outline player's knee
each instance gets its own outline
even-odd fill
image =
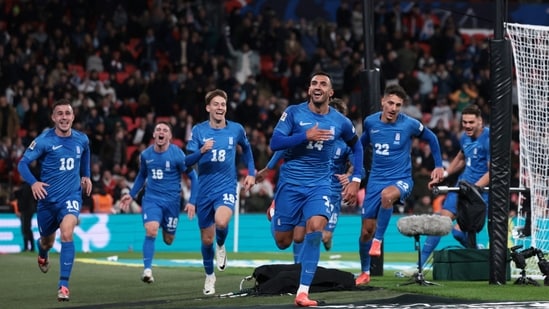
[[[315,216],[313,217],[307,221],[306,230],[309,232],[322,232],[326,226],[327,222],[327,218],[320,216]]]
[[[373,239],[374,233],[375,233],[375,229],[373,228],[365,228],[367,229],[363,229],[361,233],[360,240],[362,242],[366,242],[372,239]]]
[[[285,242],[278,242],[277,240],[276,245],[280,250],[284,250],[288,248],[291,245]]]
[[[166,234],[165,234],[163,238],[165,244],[167,245],[171,245],[173,242],[175,237],[174,235]]]
[[[208,235],[202,235],[201,237],[201,241],[203,245],[212,245],[214,241],[214,235],[206,234]]]
[[[287,249],[292,243],[292,238],[289,238],[285,237],[283,238],[276,238],[275,241],[278,248],[282,250]]]
[[[158,230],[156,229],[146,229],[146,236],[149,237],[156,238],[158,234]]]
[[[39,240],[40,245],[43,249],[48,250],[52,248],[55,240],[55,238],[47,237],[41,237],[40,242]]]
[[[72,230],[61,230],[60,233],[60,238],[61,242],[68,242],[73,241],[73,234]],[[50,249],[53,245],[53,241],[49,241],[49,238],[47,241],[47,245]]]

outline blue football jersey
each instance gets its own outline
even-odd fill
[[[140,168],[133,187],[130,192],[131,197],[135,197],[146,181],[144,195],[144,199],[161,200],[179,200],[181,191],[181,174],[187,170],[185,163],[185,154],[180,148],[173,144],[170,144],[167,150],[163,152],[155,152],[153,144],[145,149],[140,155]]]
[[[398,116],[396,121],[392,123],[385,123],[381,121],[381,112],[377,112],[367,117],[364,121],[363,132],[365,138],[362,138],[364,144],[364,148],[369,147],[372,149],[372,154],[371,171],[369,177],[369,181],[382,180],[380,181],[395,180],[411,177],[412,173],[411,155],[412,139],[421,135],[424,129],[423,124],[417,120],[401,113]]]
[[[465,158],[465,168],[459,178],[473,184],[477,182],[489,169],[488,163],[490,162],[490,144],[489,140],[490,132],[489,128],[483,128],[482,132],[478,138],[474,138],[467,136],[467,134],[463,133],[460,139],[461,150]]]
[[[344,174],[347,170],[348,165],[347,162],[353,160],[349,159],[352,154],[352,150],[341,138],[335,141],[333,158],[332,167],[332,193],[340,192],[343,188],[339,180],[336,176],[336,174]]]
[[[75,192],[81,195],[81,186],[80,179],[83,175],[89,177],[90,173],[89,158],[90,154],[88,137],[84,134],[76,130],[71,130],[71,136],[65,137],[61,137],[56,134],[54,128],[49,128],[39,135],[29,146],[26,150],[21,160],[24,165],[37,160],[41,166],[40,181],[51,185],[46,187],[47,195],[42,201],[53,203],[66,200],[67,196],[73,196]],[[27,182],[31,183],[30,179],[25,179]],[[88,164],[80,164],[83,162],[88,162]]]
[[[207,140],[214,139],[213,149],[201,155],[198,162],[199,196],[205,193],[210,194],[225,191],[225,188],[232,188],[233,192],[237,185],[237,146],[240,145],[244,151],[250,154],[242,156],[248,160],[247,164],[250,175],[255,175],[255,168],[251,152],[251,148],[244,129],[241,124],[231,121],[226,121],[226,127],[218,129],[210,127],[209,121],[205,121],[194,126],[192,130],[192,137],[187,146],[187,151],[191,153],[198,152]]]
[[[322,183],[331,182],[332,178],[332,163],[336,141],[341,139],[345,141],[350,141],[356,134],[354,127],[349,119],[331,107],[328,113],[323,115],[315,113],[309,110],[307,102],[296,105],[289,106],[284,112],[276,126],[275,130],[286,136],[302,134],[317,124],[320,129],[324,129],[332,131],[333,135],[331,139],[327,141],[306,141],[294,147],[286,148],[284,155],[284,163],[281,167],[279,180],[285,182],[301,186],[315,186]]]

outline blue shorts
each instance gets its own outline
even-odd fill
[[[48,202],[41,200],[38,201],[37,212],[37,222],[40,235],[46,237],[55,233],[63,219],[66,215],[71,214],[78,218],[80,213],[80,208],[82,204],[82,197],[79,191],[78,193],[68,197],[66,199],[55,202]]]
[[[332,232],[335,230],[340,212],[341,211],[342,195],[341,191],[340,190],[336,192],[334,192],[331,196],[331,215],[328,220],[328,224],[326,226],[324,230],[327,231]]]
[[[445,197],[443,203],[442,208],[450,212],[455,216],[457,217],[458,196],[458,192],[448,192]],[[488,204],[488,193],[483,191],[482,196],[487,206]]]
[[[331,204],[330,200],[331,192],[329,182],[324,185],[320,185],[313,187],[305,187],[287,183],[283,183],[277,188],[277,192],[275,196],[276,211],[271,221],[274,223],[274,230],[282,232],[291,230],[296,226],[305,226],[306,221],[313,216],[320,215],[330,219],[331,213]]]
[[[198,199],[196,207],[196,215],[198,219],[199,228],[204,229],[209,227],[215,223],[215,211],[221,206],[225,206],[230,208],[234,212],[236,200],[236,189],[229,189],[226,191],[221,191],[220,193],[201,196]]]
[[[407,178],[400,180],[396,181],[392,181],[378,182],[369,181],[366,188],[366,194],[365,198],[363,202],[361,213],[362,215],[362,219],[377,219],[378,212],[381,206],[381,192],[386,188],[390,186],[396,186],[400,192],[400,201],[403,202],[409,197],[412,191],[414,183],[412,178]]]
[[[180,199],[176,200],[167,201],[154,198],[155,199],[144,197],[142,203],[142,215],[143,223],[152,222],[158,222],[165,233],[172,234],[172,235],[176,233],[177,226],[179,218],[181,203]]]

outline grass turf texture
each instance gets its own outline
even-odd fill
[[[217,296],[203,296],[202,291],[204,280],[203,268],[197,267],[154,267],[153,272],[156,281],[152,284],[144,284],[140,279],[143,267],[132,267],[92,264],[75,261],[70,283],[71,299],[69,303],[58,303],[56,299],[57,285],[59,271],[58,254],[54,253],[50,255],[51,270],[46,274],[42,274],[37,267],[36,254],[30,253],[0,255],[0,289],[3,308],[181,308],[250,307],[293,307],[294,295],[270,296],[255,296],[228,298],[221,298]],[[377,300],[391,298],[407,294],[418,294],[420,302],[423,296],[426,302],[430,296],[455,299],[457,303],[463,301],[489,302],[500,301],[535,301],[548,300],[548,287],[543,286],[542,280],[540,287],[529,285],[514,285],[514,279],[501,286],[491,285],[484,281],[475,282],[437,281],[442,286],[421,286],[417,284],[398,286],[410,279],[394,277],[394,271],[385,271],[383,276],[372,277],[371,289],[359,291],[347,291],[316,293],[311,294],[311,298],[325,300],[329,304],[358,304],[363,305]],[[287,260],[292,257],[289,252],[253,253],[232,253],[228,252],[229,265],[224,273],[217,271],[216,295],[232,292],[238,292],[240,283],[244,277],[252,274],[254,268],[231,268],[230,261],[237,259],[266,259]],[[141,259],[140,252],[131,253],[77,253],[77,258],[98,258],[103,260],[112,255],[117,255],[122,259]],[[201,259],[198,253],[157,253],[154,259]],[[413,262],[417,256],[413,253],[385,253],[385,261],[400,262]],[[342,261],[358,261],[358,253],[340,253]],[[328,259],[329,254],[323,253],[320,259]],[[250,287],[252,283],[246,282],[243,287]],[[426,279],[431,280],[431,274],[427,272]],[[359,270],[349,270],[355,274]]]

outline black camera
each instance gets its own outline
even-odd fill
[[[520,268],[522,277],[516,280],[515,284],[527,284],[540,285],[532,279],[528,277],[526,277],[526,273],[525,269],[527,265],[526,263],[526,259],[535,256],[538,258],[538,266],[540,271],[544,276],[544,285],[549,287],[549,261],[546,260],[543,251],[539,249],[532,247],[519,251],[517,250],[523,247],[521,245],[510,248],[511,252],[510,256],[517,268]]]
[[[540,271],[544,276],[544,284],[545,286],[549,286],[549,261],[546,260],[544,256],[544,254],[541,250],[537,253],[538,261],[538,266]]]
[[[521,251],[518,251],[518,249],[522,248],[522,245],[518,245],[511,248],[511,253],[510,255],[517,268],[522,269],[526,268],[526,259],[527,259],[534,256],[538,256],[539,259],[540,253],[543,258],[543,252],[540,250],[533,247],[528,248]]]

